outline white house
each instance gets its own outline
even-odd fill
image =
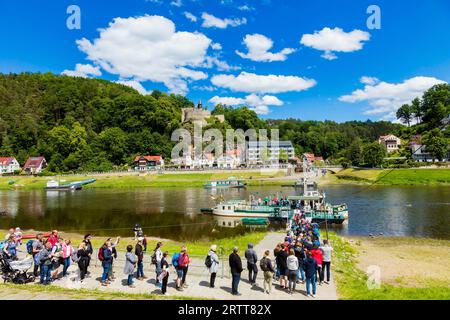
[[[379,143],[385,146],[387,150],[388,153],[394,152],[398,151],[401,145],[401,139],[391,134],[387,134],[389,135],[380,136],[379,141]]]
[[[429,162],[438,161],[438,159],[434,159],[432,155],[426,149],[426,147],[427,146],[413,142],[410,145],[412,153],[412,158],[414,161],[421,162]],[[450,157],[449,153],[448,156],[442,160],[445,162],[449,161]]]
[[[238,157],[231,155],[223,155],[216,159],[217,167],[221,169],[236,169],[241,163],[240,159]]]
[[[8,173],[13,173],[18,170],[20,170],[20,165],[17,160],[13,157],[0,157],[0,174],[6,174],[4,173],[10,174]]]
[[[159,155],[157,156],[147,155],[149,156],[136,156],[134,161],[135,165],[135,170],[140,171],[146,171],[154,169],[160,169],[164,167],[164,161],[163,157]]]
[[[295,151],[293,145],[291,141],[278,141],[278,143],[272,143],[272,141],[249,141],[247,147],[247,165],[252,165],[261,164],[265,161],[268,161],[272,163],[279,163],[284,154],[287,158],[287,160],[291,160],[295,158]]]

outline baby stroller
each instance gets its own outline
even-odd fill
[[[33,258],[29,257],[22,260],[17,261],[13,261],[6,259],[2,256],[0,259],[0,265],[4,282],[11,282],[17,284],[24,284],[35,281],[35,277],[27,275],[27,271],[33,266]]]

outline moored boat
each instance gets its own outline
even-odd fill
[[[45,190],[58,191],[62,191],[81,190],[82,186],[93,183],[97,180],[95,179],[88,179],[86,180],[73,182],[66,184],[60,184],[59,181],[53,180],[48,182],[45,188],[44,187]]]
[[[204,185],[205,190],[206,189],[218,189],[237,188],[246,188],[246,184],[244,180],[237,179],[233,177],[231,177],[226,180],[221,180],[211,181]]]

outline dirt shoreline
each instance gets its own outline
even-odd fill
[[[357,267],[363,271],[366,272],[374,267],[379,267],[382,283],[400,287],[408,287],[419,288],[443,285],[450,288],[450,270],[448,266],[450,263],[450,240],[444,240],[424,238],[388,237],[378,237],[374,238],[360,237],[350,237],[343,237],[358,249]]]

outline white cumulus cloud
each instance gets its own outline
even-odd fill
[[[228,18],[222,19],[215,16],[214,15],[203,12],[202,14],[203,24],[202,22],[202,27],[207,28],[214,28],[225,29],[230,26],[232,27],[236,27],[247,23],[247,19],[245,18],[231,18],[233,19]]]
[[[375,77],[364,76],[360,78],[360,81],[362,84],[373,85],[379,82],[379,79]]]
[[[215,86],[229,89],[236,92],[257,93],[262,94],[269,93],[273,94],[294,91],[298,92],[306,90],[316,85],[316,81],[313,79],[304,78],[296,76],[272,75],[261,75],[245,72],[241,72],[238,76],[230,75],[216,75],[212,77],[211,81]]]
[[[341,96],[339,100],[343,102],[355,103],[360,102],[367,102],[372,107],[365,111],[365,115],[379,115],[384,117],[382,119],[394,120],[397,109],[404,104],[410,103],[414,98],[422,96],[424,92],[436,84],[444,83],[446,82],[433,77],[418,76],[406,80],[400,83],[389,83],[378,80],[372,84],[368,84],[362,89],[355,90],[355,91],[348,95]]]
[[[203,34],[187,32],[176,31],[175,24],[170,20],[161,16],[146,16],[123,18],[116,18],[105,28],[99,30],[100,34],[98,38],[92,41],[85,38],[77,40],[78,48],[87,55],[87,59],[93,62],[109,73],[119,75],[120,79],[135,80],[140,82],[148,80],[163,83],[174,93],[184,93],[188,92],[187,81],[206,79],[208,74],[194,69],[203,65],[207,57],[207,51],[212,41]]]
[[[292,48],[286,48],[277,53],[273,53],[268,51],[273,48],[273,41],[269,38],[263,35],[259,34],[247,34],[243,40],[243,44],[247,47],[248,53],[243,53],[239,51],[236,51],[236,54],[245,59],[249,59],[253,61],[262,62],[285,61],[288,55],[294,53],[296,50]]]
[[[244,98],[228,97],[223,97],[215,96],[208,101],[216,105],[219,104],[230,106],[240,106],[245,105],[249,106],[251,110],[253,110],[258,114],[266,115],[266,114],[270,113],[270,106],[281,106],[285,103],[273,95],[265,95],[263,96],[254,94],[250,94]]]
[[[82,64],[78,63],[75,67],[75,70],[64,70],[61,74],[63,75],[77,77],[87,78],[91,76],[101,76],[102,74],[99,66],[95,66],[95,67],[90,64]]]
[[[354,30],[350,32],[346,32],[342,29],[337,27],[333,29],[326,27],[319,31],[315,31],[314,34],[306,34],[302,36],[300,43],[306,46],[320,51],[324,51],[322,57],[328,60],[338,59],[334,52],[352,52],[361,50],[364,45],[364,41],[370,40],[371,35],[367,32],[359,30]]]
[[[140,82],[133,80],[120,80],[115,82],[117,83],[128,86],[134,89],[143,95],[151,94],[151,92],[149,92],[144,88]]]

